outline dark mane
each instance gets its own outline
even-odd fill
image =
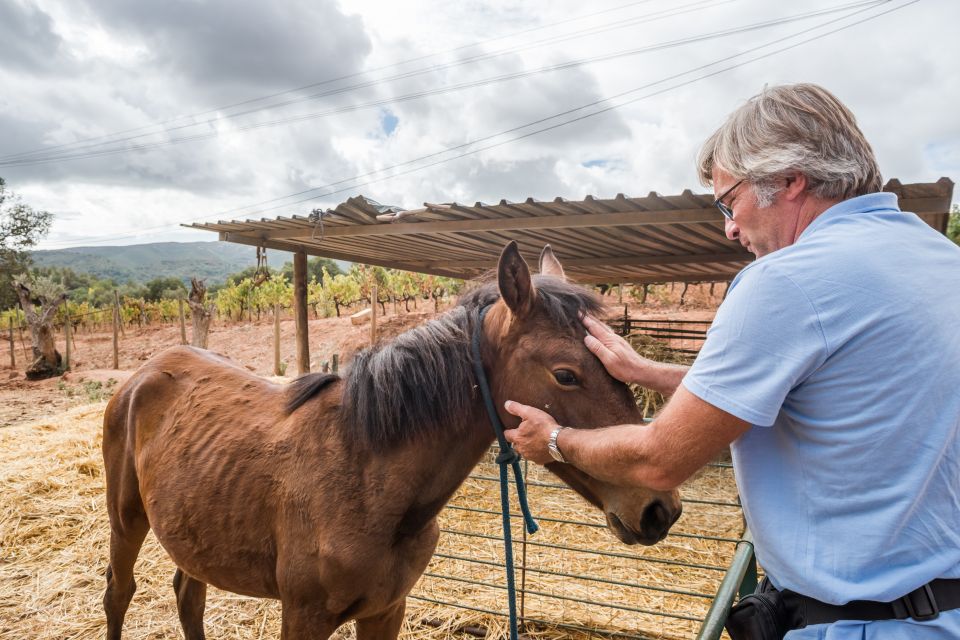
[[[340,379],[339,375],[324,373],[308,373],[297,378],[291,382],[287,390],[287,400],[285,406],[285,411],[289,414],[295,411],[323,389],[333,382]]]
[[[500,296],[495,282],[479,283],[462,295],[456,308],[429,322],[404,333],[388,343],[358,352],[346,374],[342,409],[344,422],[353,426],[356,443],[381,451],[397,443],[444,430],[466,428],[465,419],[478,396],[472,362],[471,341],[479,309],[498,300]],[[576,330],[584,313],[596,314],[604,308],[598,297],[586,289],[549,276],[534,276],[537,298],[536,308],[563,330]]]

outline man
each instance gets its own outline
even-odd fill
[[[601,323],[586,317],[586,344],[614,377],[673,395],[667,405],[649,426],[621,425],[599,430],[562,429],[552,437],[565,461],[603,480],[672,490],[730,445],[745,516],[755,539],[755,551],[773,586],[820,602],[804,601],[829,621],[789,632],[788,639],[960,639],[960,469],[960,249],[912,214],[899,212],[896,195],[881,192],[881,178],[874,155],[847,107],[819,86],[802,84],[768,88],[737,110],[705,144],[698,160],[701,181],[713,185],[728,237],[742,244],[758,257],[735,277],[694,364],[689,369],[645,360]],[[507,436],[523,456],[537,463],[549,463],[548,440],[559,426],[540,410],[508,401],[506,409],[523,420]],[[907,604],[899,598],[912,593],[913,616],[899,621],[885,604],[881,612],[830,608],[858,600]],[[934,620],[925,586],[935,579],[940,614]]]

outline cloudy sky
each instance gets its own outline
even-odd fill
[[[213,234],[182,229],[179,223],[308,213],[361,193],[381,202],[411,208],[427,202],[603,197],[706,190],[697,183],[692,163],[699,145],[729,112],[767,84],[808,81],[826,85],[852,108],[878,155],[884,176],[911,183],[960,178],[960,3],[955,0],[806,0],[788,3],[757,0],[599,0],[591,4],[569,0],[480,1],[280,0],[268,3],[249,0],[0,0],[0,176],[30,204],[55,213],[53,230],[41,248],[215,239]]]

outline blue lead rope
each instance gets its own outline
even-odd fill
[[[499,445],[499,453],[495,461],[499,464],[501,504],[504,534],[510,628],[510,640],[518,640],[516,596],[510,515],[508,466],[512,467],[517,488],[518,499],[527,532],[532,535],[540,529],[530,513],[520,463],[520,456],[505,438],[503,425],[494,404],[482,363],[480,347],[484,319],[491,305],[487,305],[480,311],[476,328],[472,340],[473,365],[482,396]]]

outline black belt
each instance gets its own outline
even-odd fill
[[[793,628],[802,628],[809,625],[832,623],[842,620],[857,620],[872,621],[896,619],[903,620],[910,618],[917,621],[926,621],[936,619],[942,611],[960,608],[960,579],[937,579],[891,602],[883,602],[860,600],[852,601],[842,605],[833,605],[787,590],[782,591],[786,607],[793,613],[792,620],[799,624]]]

